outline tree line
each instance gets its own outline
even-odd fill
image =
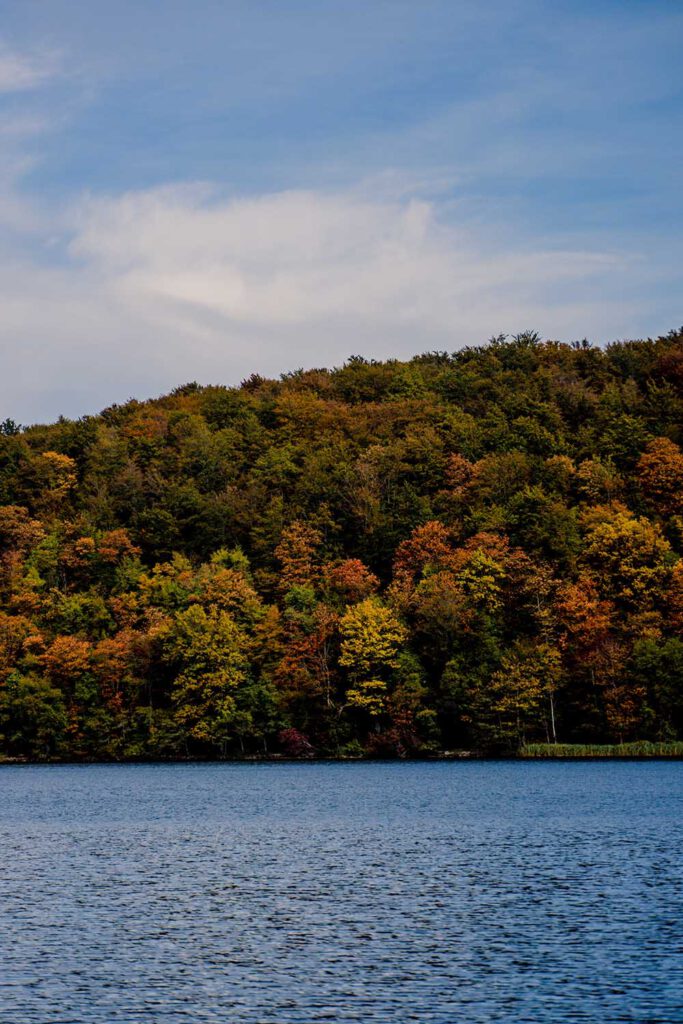
[[[352,356],[342,368],[299,370],[274,380],[253,375],[236,388],[188,384],[159,399],[111,406],[99,415],[22,428],[9,419],[0,425],[0,756],[35,759],[108,759],[239,756],[278,753],[293,756],[416,756],[456,749],[508,752],[533,742],[611,743],[683,737],[683,328],[660,338],[598,346],[543,341],[533,332],[491,339],[487,345],[380,362]]]

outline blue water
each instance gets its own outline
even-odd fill
[[[3,1024],[164,1024],[172,1022],[239,1024],[458,1022],[636,1022],[646,1024],[683,1021],[683,763],[473,763],[9,767],[0,768],[0,1019]]]

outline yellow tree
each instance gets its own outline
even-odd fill
[[[583,518],[586,534],[585,561],[596,571],[603,595],[633,607],[645,608],[662,592],[670,571],[669,565],[671,549],[658,526],[644,517],[637,518],[624,506],[618,503],[588,510]]]
[[[386,707],[387,681],[381,677],[397,666],[400,648],[407,641],[408,632],[392,610],[384,605],[376,597],[371,597],[353,606],[349,607],[340,622],[340,634],[341,638],[339,664],[348,669],[354,685],[347,691],[346,699],[349,705],[364,709],[374,716],[381,714]]]
[[[53,451],[46,451],[36,458],[37,475],[41,482],[40,502],[47,510],[52,512],[56,511],[77,483],[76,462],[65,454]]]
[[[501,666],[492,678],[489,692],[490,710],[498,719],[500,738],[515,737],[519,746],[526,741],[528,730],[545,727],[546,738],[556,743],[555,694],[561,675],[561,659],[558,649],[546,643],[535,644],[518,643],[512,651],[503,658]]]

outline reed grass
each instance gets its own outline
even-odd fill
[[[683,758],[683,741],[665,742],[638,741],[621,744],[564,744],[534,743],[523,746],[518,753],[523,758],[616,758],[622,757],[665,758],[669,757]]]

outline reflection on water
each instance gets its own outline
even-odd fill
[[[312,1024],[316,1022],[483,1022],[677,1022],[683,1021],[683,764],[675,763],[488,763],[10,767],[0,768],[0,1019],[3,1024],[163,1024],[177,1022],[236,1024]]]

